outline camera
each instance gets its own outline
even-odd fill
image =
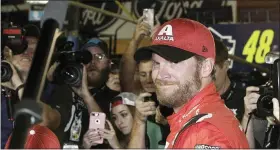
[[[255,116],[259,117],[260,118],[266,118],[268,116],[272,116],[273,114],[273,105],[272,101],[273,97],[273,88],[268,86],[262,86],[264,87],[259,87],[259,92],[260,96],[257,102],[257,108],[255,112]]]
[[[1,65],[1,82],[6,82],[10,80],[13,74],[13,72],[11,66],[6,62],[2,62]]]
[[[54,73],[54,82],[58,84],[65,84],[76,87],[80,86],[81,84],[83,73],[83,67],[82,63],[84,64],[88,64],[92,59],[92,54],[88,51],[61,51],[60,53],[59,51],[57,58],[60,63],[60,64],[56,69]],[[66,42],[66,49],[67,49],[73,46],[73,42],[72,45],[70,41]]]
[[[263,86],[259,87],[259,92],[260,96],[257,102],[257,108],[254,112],[255,117],[256,116],[264,119],[269,116],[273,116],[273,105],[272,100],[274,97],[279,99],[280,93],[279,95],[280,71],[280,67],[279,52],[276,52],[272,51],[268,53],[265,58],[266,64],[270,64],[271,69],[270,74],[270,80]]]

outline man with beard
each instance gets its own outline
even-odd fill
[[[68,102],[71,103],[69,108],[71,115],[68,122],[66,126],[60,126],[59,131],[64,131],[64,133],[60,133],[59,137],[63,145],[68,147],[75,146],[82,147],[82,140],[84,135],[89,127],[89,113],[94,112],[104,112],[108,118],[109,116],[109,112],[110,100],[114,97],[119,94],[119,91],[114,91],[110,89],[107,85],[111,85],[107,82],[110,71],[110,66],[111,62],[108,56],[108,49],[107,44],[103,41],[97,38],[91,38],[81,49],[81,51],[89,51],[92,55],[92,61],[84,66],[83,71],[82,84],[78,87],[71,87],[71,89],[67,88],[68,90],[60,93],[58,89],[65,89],[65,87],[60,87],[60,85],[56,85],[56,88],[54,91],[58,96],[67,96]],[[56,62],[50,69],[48,79],[52,81],[52,77],[53,73],[58,65]],[[102,144],[95,147],[96,148],[109,148],[107,144]]]
[[[161,104],[173,108],[174,113],[167,118],[169,123],[171,132],[168,136],[166,144],[166,148],[228,148],[248,148],[248,143],[240,125],[234,115],[226,106],[216,90],[213,80],[215,59],[215,45],[213,37],[210,31],[204,25],[192,20],[179,18],[170,21],[163,24],[156,32],[151,46],[139,49],[135,54],[135,60],[139,61],[143,59],[152,58],[153,64],[152,77],[156,87],[157,98]],[[145,119],[155,111],[155,107],[151,104],[142,108],[136,108],[135,121],[132,132],[131,143],[136,142],[136,139],[143,138],[143,135],[137,135],[143,126]],[[139,96],[136,103],[142,103],[145,96],[149,95],[147,92]]]

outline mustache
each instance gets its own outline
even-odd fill
[[[99,71],[99,69],[97,67],[93,66],[89,66],[88,69],[88,71]]]
[[[169,81],[157,79],[155,82],[155,85],[162,86],[166,85],[170,85],[179,84],[179,82],[175,81]]]

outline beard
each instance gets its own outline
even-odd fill
[[[88,74],[88,85],[94,87],[98,88],[104,85],[105,84],[109,77],[110,68],[108,67],[104,68],[100,70],[98,70],[90,71]]]
[[[201,87],[201,81],[199,77],[199,69],[197,69],[194,75],[194,76],[190,77],[192,78],[187,80],[182,84],[181,84],[169,94],[167,95],[165,91],[163,90],[159,90],[157,87],[156,91],[157,97],[160,103],[161,104],[170,108],[176,108],[181,106],[188,102],[190,99],[194,97]]]

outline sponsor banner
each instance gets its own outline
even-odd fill
[[[226,45],[229,49],[229,53],[236,56],[240,57],[250,63],[255,63],[263,66],[264,67],[268,67],[265,63],[265,55],[269,52],[273,50],[279,50],[279,23],[261,23],[257,24],[228,24],[214,25],[209,27],[210,31],[212,32],[214,37],[222,40]],[[252,69],[252,68],[246,65],[234,62],[231,66],[233,70],[244,71],[248,71]]]

